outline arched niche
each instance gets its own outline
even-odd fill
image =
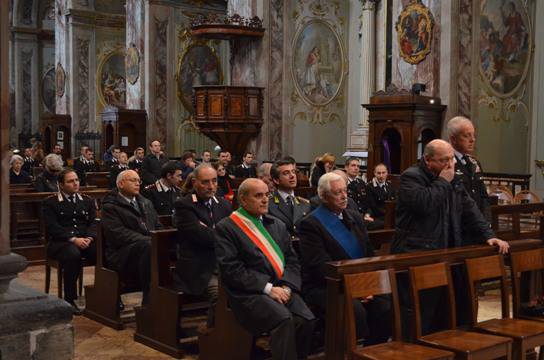
[[[381,146],[381,162],[385,164],[391,174],[396,174],[400,173],[401,169],[401,151],[402,137],[399,131],[395,127],[385,129],[382,133],[380,142]]]
[[[433,129],[427,128],[422,130],[418,138],[418,159],[422,157],[423,153],[423,150],[428,143],[433,140],[437,138],[437,136]]]

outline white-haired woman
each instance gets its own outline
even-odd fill
[[[45,169],[41,174],[36,177],[35,188],[36,192],[57,192],[59,191],[57,178],[59,174],[63,169],[63,161],[61,157],[55,154],[48,154],[44,159],[44,165]]]
[[[31,176],[25,171],[21,169],[24,163],[24,159],[18,155],[13,155],[10,160],[10,184],[22,184],[31,183]]]

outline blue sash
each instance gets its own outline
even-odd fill
[[[324,227],[329,234],[335,239],[351,258],[355,259],[364,257],[364,253],[357,238],[354,235],[341,221],[338,216],[327,209],[323,206],[319,206],[312,214]]]

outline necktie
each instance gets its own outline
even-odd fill
[[[293,197],[290,195],[288,195],[286,199],[286,202],[291,214],[295,213],[294,212],[294,206]]]
[[[139,207],[137,203],[136,199],[133,199],[131,202],[132,207],[136,210],[139,211]]]
[[[69,201],[74,204],[76,203],[75,194],[73,194],[69,196]]]
[[[205,204],[208,210],[209,217],[211,221],[212,227],[215,228],[215,223],[213,215],[212,205],[211,201],[207,201]]]

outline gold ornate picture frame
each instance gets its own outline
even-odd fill
[[[395,26],[397,33],[397,38],[400,56],[408,63],[413,64],[417,64],[424,60],[431,51],[431,47],[433,38],[434,18],[429,8],[424,5],[420,0],[412,0],[412,2],[405,7],[399,16]]]

